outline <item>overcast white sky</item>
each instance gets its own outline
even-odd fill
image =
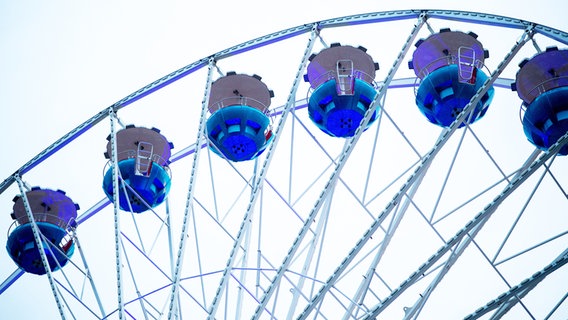
[[[450,9],[491,13],[529,20],[568,31],[567,4],[565,0],[519,1],[486,0],[472,1],[368,1],[307,0],[279,1],[114,1],[14,1],[0,0],[0,131],[0,144],[3,150],[0,168],[1,181],[38,153],[77,125],[101,110],[143,86],[176,69],[225,48],[259,36],[300,24],[357,13],[406,9]],[[9,226],[12,194],[0,196],[0,202],[3,206],[0,227]],[[11,302],[0,296],[0,318],[16,319],[15,310],[10,309]],[[1,260],[0,265],[0,276],[4,277],[15,269],[13,262]],[[53,309],[53,297],[46,297],[46,302]],[[98,145],[85,147],[103,149]],[[39,307],[34,300],[34,309]]]
[[[567,23],[563,11],[557,9],[566,5],[562,0],[522,1],[355,1],[281,1],[268,3],[264,1],[230,1],[210,2],[168,1],[160,3],[153,1],[102,1],[92,2],[56,1],[47,3],[40,1],[0,1],[0,71],[0,101],[4,114],[0,120],[0,127],[6,132],[0,138],[7,153],[0,169],[0,176],[7,176],[40,151],[75,126],[100,110],[150,82],[182,66],[225,48],[261,35],[304,23],[357,13],[415,8],[440,8],[492,13],[535,21],[566,31]]]

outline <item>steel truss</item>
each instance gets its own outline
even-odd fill
[[[122,319],[181,319],[185,317],[214,319],[250,317],[254,319],[338,319],[375,319],[404,305],[404,319],[416,319],[423,314],[447,275],[454,271],[465,253],[476,250],[485,256],[485,263],[502,280],[503,292],[468,315],[465,319],[477,319],[492,312],[491,319],[499,319],[514,310],[534,319],[536,311],[524,300],[550,275],[560,270],[568,260],[567,251],[563,250],[552,262],[540,269],[523,271],[533,275],[513,286],[502,265],[525,253],[566,238],[566,230],[505,260],[496,261],[526,208],[522,209],[493,260],[477,239],[499,207],[537,172],[542,174],[533,195],[544,178],[549,176],[566,198],[558,168],[552,166],[557,152],[568,140],[568,133],[546,152],[533,151],[521,166],[502,168],[479,136],[475,124],[464,128],[443,186],[444,191],[465,136],[473,136],[500,173],[500,178],[441,218],[436,207],[443,197],[442,190],[429,218],[423,212],[420,196],[435,160],[451,147],[455,133],[490,86],[508,88],[513,80],[500,77],[527,42],[532,41],[537,51],[536,34],[562,45],[568,45],[568,33],[541,25],[513,18],[473,12],[434,10],[403,10],[362,14],[325,20],[294,27],[257,38],[223,50],[185,66],[143,87],[99,112],[45,149],[0,184],[0,193],[7,191],[15,181],[26,204],[24,176],[108,117],[111,123],[112,165],[115,204],[119,188],[124,188],[116,163],[116,127],[122,109],[157,91],[207,67],[206,83],[195,138],[170,158],[172,164],[189,162],[189,183],[182,214],[169,203],[151,213],[155,229],[150,229],[152,246],[147,247],[146,232],[139,232],[144,219],[131,215],[136,233],[124,226],[126,219],[117,204],[113,206],[115,285],[113,290],[100,288],[88,262],[90,253],[78,248],[83,265],[73,264],[83,281],[91,284],[87,291],[71,283],[74,276],[61,269],[62,281],[48,269],[38,230],[28,204],[26,208],[45,267],[60,318],[80,318],[83,311],[95,319],[117,318]],[[431,21],[474,24],[519,31],[519,38],[450,127],[444,129],[428,148],[421,147],[404,133],[396,120],[396,110],[388,101],[388,92],[414,88],[417,79],[400,75],[399,70],[425,24],[432,33]],[[300,115],[307,101],[298,96],[302,75],[319,38],[324,47],[334,39],[324,39],[327,30],[388,23],[399,21],[416,22],[384,79],[377,83],[377,94],[354,136],[338,151]],[[225,60],[304,35],[310,35],[285,103],[272,109],[269,117],[278,120],[274,141],[253,166],[241,166],[212,155],[204,134],[209,92],[214,69]],[[412,214],[420,216],[441,246],[408,276],[394,277],[381,269],[391,247],[404,221]],[[374,190],[370,182],[376,154],[381,154],[380,137],[389,125],[403,139],[405,148],[412,149],[412,160],[381,190]],[[346,255],[327,266],[328,244],[344,234],[331,234],[333,220],[339,218],[334,208],[343,200],[355,203],[353,211],[360,212],[366,224],[360,224]],[[323,160],[308,184],[297,187],[297,146],[308,142]],[[273,213],[269,207],[278,208],[279,214],[288,215],[285,250],[273,253],[267,239],[268,221]],[[487,195],[495,196],[482,209],[449,235],[437,226],[443,220]],[[352,170],[364,144],[372,147],[362,193],[345,170]],[[95,203],[78,218],[77,243],[83,242],[80,229],[87,228],[91,219],[105,210],[111,202],[105,198]],[[201,239],[211,239],[203,233],[207,225],[219,240],[219,251],[211,252]],[[24,271],[16,270],[0,284],[0,295],[17,283]],[[368,139],[374,129],[363,130],[375,110],[380,115],[373,142]],[[550,316],[567,308],[564,297],[545,312]],[[142,272],[156,274],[152,289],[145,287]],[[169,253],[169,258],[155,258],[155,244]],[[219,174],[232,178],[230,194]],[[204,180],[209,180],[212,196],[203,191]],[[211,255],[222,256],[223,263],[211,262]],[[278,158],[280,151],[290,144],[289,153]],[[105,298],[99,291],[111,292],[116,299]],[[162,229],[167,229],[167,240],[163,239]],[[287,170],[274,166],[287,163]],[[494,192],[498,185],[505,185],[501,191]],[[179,234],[177,249],[173,239]],[[86,291],[95,298],[84,298]],[[397,280],[402,280],[398,286],[391,285]],[[282,171],[283,179],[274,171]]]

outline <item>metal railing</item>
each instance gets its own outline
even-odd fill
[[[339,78],[335,70],[331,70],[322,74],[314,80],[310,80],[310,86],[307,93],[307,101],[309,101],[309,97],[311,96],[312,92],[323,84],[331,80],[335,80],[339,84]],[[368,83],[372,85],[377,90],[379,86],[371,75],[368,74],[361,70],[355,69],[353,71],[353,83],[355,79],[359,79]]]
[[[63,219],[57,215],[52,213],[39,213],[35,212],[33,215],[35,222],[46,222],[54,225],[66,230],[70,230],[75,228],[76,226],[75,218],[73,217],[67,221]],[[8,229],[7,235],[10,235],[13,230],[14,229],[22,225],[25,225],[31,223],[27,216],[23,216],[15,219],[12,223]]]
[[[542,94],[557,88],[564,87],[568,86],[568,76],[561,76],[545,80],[534,87],[527,93],[527,98],[533,97],[528,104],[532,103],[534,100]],[[524,115],[528,106],[526,102],[522,100],[519,110],[519,118],[522,124]]]
[[[443,67],[456,64],[459,68],[458,62],[458,58],[454,55],[449,55],[447,56],[441,57],[432,61],[421,69],[417,74],[417,76],[414,80],[414,94],[416,97],[418,88],[423,79],[428,76],[431,72]],[[475,68],[480,69],[487,68],[483,61],[476,59],[474,66]]]
[[[251,97],[243,96],[234,96],[228,97],[215,102],[210,104],[208,108],[211,113],[213,113],[223,108],[231,106],[248,106],[256,109],[260,111],[265,114],[269,114],[268,106],[256,99]]]
[[[152,162],[161,167],[165,170],[170,178],[172,177],[171,170],[168,165],[168,161],[167,161],[158,154],[153,154],[151,157]],[[122,151],[118,153],[119,162],[122,160],[133,159],[137,159],[137,150],[132,149],[128,150]],[[111,160],[108,160],[103,169],[103,176],[105,175],[111,165]]]

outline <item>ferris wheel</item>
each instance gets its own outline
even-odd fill
[[[52,308],[35,313],[49,318],[82,319],[567,319],[568,310],[568,220],[566,216],[568,177],[568,49],[568,33],[536,23],[483,13],[436,10],[405,10],[361,14],[308,23],[256,38],[205,57],[148,84],[93,116],[44,150],[0,184],[0,193],[13,201],[4,219],[7,226],[6,249],[1,264],[13,263],[13,272],[0,279],[0,301],[22,287],[18,300],[45,302]],[[37,310],[19,310],[24,315]]]

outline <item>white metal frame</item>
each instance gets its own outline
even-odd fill
[[[453,212],[435,220],[434,216],[465,134],[471,134],[486,151],[473,126],[466,125],[431,215],[424,215],[415,201],[415,196],[436,157],[490,86],[506,87],[513,81],[498,78],[526,42],[532,41],[538,51],[534,36],[539,34],[562,44],[568,44],[568,33],[512,18],[469,12],[434,10],[405,10],[393,12],[378,12],[331,19],[284,30],[229,48],[177,70],[129,95],[86,121],[43,151],[0,184],[0,193],[8,190],[13,182],[17,183],[28,213],[60,316],[64,320],[68,312],[75,319],[74,312],[60,291],[66,291],[98,320],[116,316],[120,319],[135,318],[128,310],[137,302],[145,319],[182,319],[188,304],[194,305],[206,319],[235,318],[335,319],[339,315],[326,310],[327,304],[340,306],[342,319],[374,319],[414,286],[422,286],[423,290],[412,306],[405,308],[405,319],[417,319],[440,283],[471,244],[485,255],[475,238],[501,203],[532,175],[542,169],[541,179],[549,176],[566,196],[564,188],[551,167],[556,153],[568,140],[568,133],[546,152],[535,151],[514,173],[506,173],[492,156],[486,152],[502,175],[502,179],[486,189],[484,193],[502,183],[507,184],[484,209],[448,239],[438,234],[444,244],[398,286],[392,287],[377,270],[391,241],[409,210],[418,210],[432,230],[438,232],[436,225]],[[105,305],[87,262],[88,253],[79,246],[80,228],[75,241],[84,267],[73,264],[90,283],[96,304],[88,306],[64,272],[65,284],[49,270],[38,231],[25,198],[25,187],[21,177],[108,116],[111,124],[111,164],[113,172],[114,225],[116,277],[116,305]],[[132,240],[124,232],[120,217],[123,213],[117,204],[119,188],[124,188],[117,165],[115,121],[120,109],[206,66],[208,70],[196,141],[171,157],[172,163],[193,156],[188,189],[176,255],[174,251],[174,228],[168,199],[165,204],[165,214],[153,212],[161,222],[156,241],[163,226],[167,227],[169,274],[151,258],[151,250],[144,248],[143,235],[138,230],[138,217],[132,215],[138,240]],[[219,185],[210,151],[201,154],[206,145],[204,131],[210,87],[217,61],[306,33],[310,35],[285,105],[272,110],[269,117],[280,117],[272,143],[254,165],[251,173],[225,160],[225,164],[239,179],[237,201],[246,194],[250,195],[237,231],[224,226],[228,213],[219,212]],[[421,154],[392,119],[384,103],[388,90],[414,86],[414,78],[396,79],[397,72],[424,24],[433,19],[452,20],[522,30],[522,35],[451,126],[445,129],[429,151]],[[353,138],[347,140],[340,153],[330,153],[312,130],[297,114],[306,102],[295,98],[302,75],[317,38],[326,43],[320,33],[323,29],[345,27],[351,24],[371,24],[410,19],[417,21],[372,102]],[[383,210],[376,214],[367,207],[383,194],[368,195],[368,176],[361,199],[341,174],[356,147],[371,116],[376,111],[380,114],[375,139],[382,133],[382,123],[391,121],[416,154],[417,160],[386,187],[401,185]],[[339,187],[357,199],[370,220],[368,227],[326,280],[320,270],[324,244],[331,238],[327,231]],[[497,260],[501,251],[526,208],[525,204],[494,256],[485,260],[502,279],[509,289],[470,314],[466,319],[476,319],[493,311],[491,319],[498,319],[519,305],[533,318],[530,307],[523,303],[523,298],[551,274],[568,262],[568,254],[564,251],[545,267],[517,285],[510,284],[498,268],[502,263],[568,235],[566,230],[509,258]],[[325,164],[312,183],[292,198],[292,190],[297,178],[291,174],[301,165],[294,162],[294,149],[291,144],[286,188],[282,187],[267,174],[290,113],[292,117],[290,139],[300,142],[300,133],[309,136],[326,155]],[[265,255],[262,235],[264,219],[270,214],[264,199],[269,197],[283,204],[297,220],[299,228],[293,230],[297,235],[281,261]],[[202,270],[204,253],[199,243],[200,226],[195,215],[197,210],[220,230],[230,245],[225,267],[214,272]],[[142,291],[130,246],[165,278],[166,285],[151,292]],[[209,208],[196,193],[198,173],[208,172],[213,192],[213,207]],[[365,270],[352,297],[341,290],[341,280],[351,275],[357,267]],[[187,250],[196,250],[200,274],[191,276],[184,272],[184,262]],[[107,198],[97,202],[76,220],[81,226],[111,203]],[[317,186],[321,192],[307,213],[297,210],[298,204]],[[0,294],[14,284],[24,272],[17,270],[0,285]],[[136,292],[135,298],[125,298],[123,290],[130,280]],[[168,292],[162,305],[157,305],[150,296]],[[548,317],[566,303],[566,294],[549,312]],[[377,280],[390,289],[387,295],[378,293]],[[199,278],[199,293],[185,283]],[[375,141],[367,175],[371,174],[376,145]],[[370,247],[373,235],[382,239],[377,245]],[[293,297],[285,298],[283,288],[290,288]],[[191,233],[196,248],[187,248]],[[208,163],[198,166],[201,156],[207,156]],[[279,309],[279,303],[289,303],[284,312]],[[206,278],[215,275],[217,282]],[[290,266],[301,266],[300,271]],[[424,285],[431,273],[430,282]]]

